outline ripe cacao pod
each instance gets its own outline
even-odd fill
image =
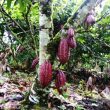
[[[39,72],[40,76],[40,83],[43,88],[45,87],[51,82],[52,78],[52,67],[51,63],[47,60],[45,61],[44,62],[44,63],[40,65],[40,74]]]
[[[37,57],[32,61],[31,68],[31,69],[35,69],[35,68],[39,61],[39,58]]]
[[[55,85],[58,91],[58,92],[62,94],[63,91],[62,87],[65,85],[66,81],[66,77],[63,71],[59,70],[57,70],[56,75]]]
[[[69,37],[68,35],[67,39],[69,47],[74,48],[76,48],[77,44],[76,46],[76,41],[74,37]]]
[[[65,38],[63,39],[61,39],[58,49],[58,55],[59,61],[63,64],[67,62],[69,58],[69,47],[67,41],[67,39]]]
[[[74,36],[74,32],[73,28],[69,28],[67,32],[67,34],[69,37],[73,37]]]
[[[89,25],[93,25],[95,22],[95,18],[93,14],[88,14],[86,18],[85,23],[87,23]]]

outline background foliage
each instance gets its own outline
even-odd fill
[[[4,0],[1,1],[0,10],[0,51],[4,50],[8,47],[10,47],[15,55],[15,56],[11,55],[8,59],[9,59],[9,63],[11,66],[15,66],[15,61],[17,66],[23,66],[27,60],[28,64],[27,68],[28,68],[35,56],[38,55],[39,49],[39,40],[38,36],[39,26],[38,28],[39,22],[39,3],[35,0],[10,0],[2,1]],[[100,65],[106,65],[108,64],[106,63],[110,61],[110,13],[110,5],[109,7],[110,1],[106,0],[106,5],[102,8],[101,8],[103,4],[100,4],[100,13],[97,8],[96,11],[96,24],[92,27],[90,27],[87,31],[83,26],[83,25],[79,26],[75,31],[77,34],[76,38],[77,44],[77,48],[73,50],[71,50],[72,52],[69,62],[62,67],[70,71],[75,68],[82,67],[90,69],[95,67],[96,63],[96,62]],[[54,36],[56,35],[64,24],[67,23],[68,18],[72,16],[77,10],[80,5],[82,4],[83,0],[53,0],[53,13],[52,18],[53,16],[53,21],[54,33],[53,31]],[[9,45],[4,42],[3,40],[4,32],[11,33],[7,35],[7,38],[12,39],[17,42],[13,43],[13,42]],[[20,45],[24,47],[24,48],[23,52],[19,53],[16,52],[18,45]],[[51,49],[51,47],[49,51],[53,51]]]

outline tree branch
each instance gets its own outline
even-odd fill
[[[78,27],[80,24],[81,26],[81,24],[84,20],[84,19],[88,12],[94,8],[94,7],[98,5],[99,0],[87,0],[85,1],[84,1],[82,5],[74,12],[76,13],[72,13],[74,14],[69,18],[68,19],[66,23],[64,25],[64,29],[66,25],[67,27],[67,24],[71,25],[71,22],[75,22],[73,23],[75,27]],[[54,39],[60,34],[61,30],[55,35]],[[86,12],[85,10],[86,8]]]

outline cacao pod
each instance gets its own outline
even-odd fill
[[[76,41],[74,37],[67,37],[67,39],[69,47],[74,48],[76,48],[77,44],[76,46]]]
[[[88,14],[85,21],[88,25],[93,25],[95,22],[95,18],[93,14]]]
[[[66,81],[66,77],[63,71],[59,70],[56,72],[56,76],[55,85],[59,93],[62,93],[63,89],[60,87],[63,87],[65,85]]]
[[[40,76],[40,83],[43,88],[45,87],[51,82],[52,78],[52,67],[51,63],[47,60],[45,61],[44,62],[44,63],[40,65],[40,74],[39,72]]]
[[[69,58],[69,48],[68,44],[67,39],[63,38],[65,39],[61,39],[58,49],[58,55],[59,61],[63,64],[67,62]]]
[[[6,54],[2,52],[0,55],[0,60],[4,59],[5,55]]]
[[[67,32],[67,34],[69,37],[73,37],[74,36],[74,32],[73,28],[69,28]]]
[[[17,50],[19,53],[24,51],[26,49],[21,45],[17,47]]]
[[[37,57],[32,61],[31,68],[31,69],[35,69],[35,68],[39,61],[39,58]]]

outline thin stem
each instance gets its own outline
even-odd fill
[[[33,32],[31,23],[29,23],[30,32],[34,43],[36,54],[38,56],[37,52],[37,48],[36,41],[34,37],[34,33]]]

